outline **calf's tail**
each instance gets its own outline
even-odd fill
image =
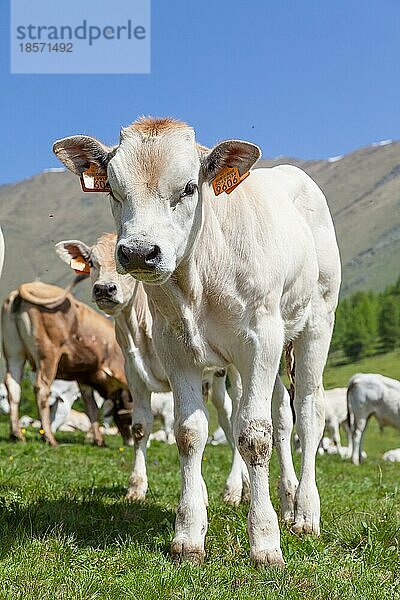
[[[291,411],[292,411],[293,423],[295,423],[294,399],[295,391],[295,359],[293,343],[289,341],[285,348],[285,362],[286,372],[289,382],[289,391]]]

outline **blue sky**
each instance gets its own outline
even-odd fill
[[[199,141],[209,146],[225,138],[240,138],[253,141],[260,145],[265,157],[284,155],[306,158],[324,158],[345,153],[378,140],[400,138],[399,110],[400,106],[400,2],[396,0],[215,0],[152,0],[152,71],[150,75],[9,75],[9,0],[0,0],[0,117],[3,150],[0,165],[0,183],[14,182],[59,164],[51,152],[52,141],[65,135],[88,133],[110,144],[117,141],[120,127],[129,123],[141,114],[166,115],[183,119],[195,127]]]

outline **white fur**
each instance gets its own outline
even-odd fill
[[[251,495],[248,523],[251,559],[260,564],[282,564],[278,521],[269,496],[268,464],[272,448],[272,415],[280,422],[276,427],[283,465],[289,461],[286,397],[276,376],[285,341],[293,340],[296,363],[295,407],[298,431],[303,451],[300,483],[285,479],[285,485],[297,487],[295,500],[284,507],[285,513],[294,513],[293,531],[318,534],[320,513],[319,498],[315,480],[315,456],[324,426],[322,374],[331,338],[340,280],[340,261],[331,217],[323,193],[304,172],[290,165],[256,170],[231,194],[215,197],[210,186],[210,179],[227,166],[237,166],[239,173],[247,172],[260,153],[254,145],[238,141],[223,142],[210,152],[196,146],[192,129],[178,125],[157,130],[157,120],[140,121],[122,132],[120,144],[110,158],[107,171],[112,190],[112,209],[118,233],[117,256],[121,247],[130,248],[134,255],[143,246],[160,248],[153,268],[138,268],[133,260],[123,264],[118,260],[120,272],[128,272],[144,282],[153,319],[154,343],[174,393],[175,407],[175,435],[180,453],[182,486],[171,552],[176,560],[202,561],[204,554],[204,540],[207,528],[207,497],[201,471],[203,450],[207,439],[207,415],[202,399],[201,388],[203,367],[234,365],[240,374],[243,392],[233,415],[235,440],[249,471]],[[79,147],[89,149],[84,138],[70,138],[56,143],[55,150],[69,168],[79,169]],[[198,187],[190,196],[184,194],[185,183],[195,181]],[[107,160],[103,146],[91,140],[89,148],[94,147]],[[274,389],[276,405],[270,407]],[[289,500],[295,488],[287,493]]]

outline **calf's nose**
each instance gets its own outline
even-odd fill
[[[143,244],[135,246],[128,246],[121,244],[117,251],[117,256],[121,265],[128,270],[152,270],[157,266],[161,259],[161,250],[159,246],[155,245]]]
[[[116,285],[111,283],[108,283],[104,284],[95,284],[93,287],[93,294],[96,299],[99,298],[109,297],[110,298],[116,293],[117,289]]]

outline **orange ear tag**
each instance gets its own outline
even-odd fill
[[[80,256],[71,259],[70,263],[70,267],[79,275],[90,275],[90,265]]]
[[[238,168],[225,167],[212,181],[212,185],[214,190],[215,195],[217,196],[224,192],[230,194],[242,181],[248,177],[249,171],[240,176]]]
[[[108,183],[107,179],[107,175],[98,172],[98,168],[96,164],[91,163],[89,168],[83,172],[80,178],[81,186],[83,192],[111,192],[111,188]]]

